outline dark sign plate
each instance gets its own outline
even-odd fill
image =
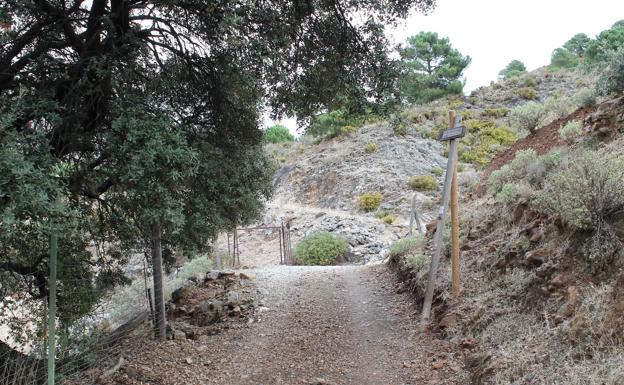
[[[466,130],[464,126],[459,126],[445,131],[440,135],[439,140],[444,141],[460,138],[464,136],[465,136]]]

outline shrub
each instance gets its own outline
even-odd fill
[[[523,83],[525,87],[533,87],[537,86],[538,83],[536,79],[532,76],[529,75],[524,77]]]
[[[401,113],[403,118],[410,122],[414,124],[420,124],[426,121],[427,119],[426,115],[417,111],[413,110],[406,110]]]
[[[552,96],[547,99],[544,104],[544,107],[547,112],[547,116],[543,124],[546,124],[554,120],[567,116],[575,110],[575,107],[570,98],[560,96],[556,95],[557,96]]]
[[[566,223],[576,229],[583,230],[594,230],[603,228],[605,223],[614,215],[624,210],[624,160],[620,154],[604,151],[587,151],[571,161],[562,163],[562,169],[552,175],[545,183],[540,199],[543,206],[551,212],[556,214]]]
[[[466,163],[471,163],[481,166],[487,165],[494,155],[517,140],[517,135],[506,127],[497,125],[495,122],[487,120],[469,119],[464,123],[468,130],[468,134],[463,138],[458,147],[459,156],[459,160]]]
[[[609,66],[600,77],[598,84],[598,90],[601,95],[612,95],[624,92],[624,48],[621,48],[613,55]]]
[[[499,72],[499,76],[503,79],[508,79],[514,77],[520,76],[522,74],[526,73],[526,67],[521,61],[517,60],[512,60],[504,69]]]
[[[365,152],[369,154],[376,152],[378,148],[378,145],[375,143],[367,143],[365,146]]]
[[[336,262],[336,260],[344,255],[348,250],[348,244],[341,236],[327,232],[317,232],[309,235],[300,240],[295,249],[295,258],[298,263],[306,265],[329,265]]]
[[[511,183],[506,183],[502,186],[501,190],[497,193],[495,199],[499,202],[508,205],[515,203],[517,201],[518,193],[518,184],[509,182]]]
[[[534,88],[528,87],[523,87],[521,88],[516,91],[517,95],[527,100],[533,100],[537,99],[537,93]]]
[[[578,66],[578,59],[576,55],[572,52],[565,48],[558,48],[553,51],[551,58],[551,67],[558,68],[572,68]]]
[[[351,125],[345,125],[340,128],[340,132],[342,135],[346,135],[350,134],[355,133],[359,130],[359,126]]]
[[[419,271],[428,264],[428,263],[430,259],[429,257],[423,254],[417,253],[419,254],[414,254],[408,255],[405,259],[405,263],[407,267],[413,270]]]
[[[390,225],[391,224],[396,220],[396,217],[393,215],[387,215],[382,218],[383,222]]]
[[[397,114],[391,119],[390,123],[392,128],[395,135],[399,136],[403,136],[407,135],[408,131],[408,124],[406,120],[401,115]]]
[[[573,100],[578,107],[589,107],[593,106],[597,103],[596,92],[593,88],[584,88],[578,92],[573,96]]]
[[[411,189],[417,191],[430,191],[437,190],[438,186],[438,183],[434,177],[429,175],[423,175],[419,176],[415,176],[411,177],[408,183]]]
[[[567,123],[562,127],[561,127],[559,131],[559,135],[561,139],[569,141],[581,135],[582,135],[582,131],[583,127],[581,122],[579,120],[575,120]]]
[[[423,244],[423,238],[419,236],[401,239],[391,245],[389,253],[390,257],[398,257],[403,256],[420,251]]]
[[[270,127],[267,129],[264,135],[266,141],[272,143],[278,143],[289,142],[294,141],[294,136],[292,135],[287,127],[278,124]]]
[[[362,195],[358,197],[357,202],[358,200],[358,207],[365,211],[372,211],[377,209],[380,205],[383,199],[383,195],[379,192],[370,192]]]
[[[513,160],[507,164],[502,166],[499,170],[493,171],[488,180],[488,193],[495,196],[500,192],[506,184],[516,181],[525,175],[527,166],[536,160],[537,160],[537,155],[534,149],[529,149],[525,150],[521,150],[517,152]]]
[[[533,149],[527,149],[525,150],[520,150],[515,153],[514,159],[510,162],[510,166],[512,170],[519,171],[523,170],[529,163],[537,159],[537,152]]]
[[[508,112],[510,111],[506,108],[493,108],[489,109],[485,109],[483,113],[484,116],[488,117],[497,118],[501,118],[507,116]]]
[[[440,177],[444,175],[445,171],[443,168],[439,167],[434,167],[432,170],[432,172],[435,176]]]
[[[386,210],[380,210],[375,213],[375,217],[379,219],[383,220],[383,218],[391,214]]]
[[[532,133],[543,124],[548,113],[548,112],[542,104],[535,102],[528,102],[511,110],[509,116],[512,126],[513,127],[519,130],[526,130]]]
[[[354,116],[341,109],[342,110],[336,110],[314,116],[311,121],[310,126],[306,129],[306,133],[315,137],[323,139],[328,139],[354,132],[366,121],[367,116]]]
[[[613,223],[624,210],[624,162],[621,152],[611,151],[586,151],[571,161],[565,162],[559,171],[553,174],[544,182],[544,188],[538,197],[538,202],[543,209],[551,214],[557,215],[562,221],[573,229],[581,231],[590,235],[585,242],[582,251],[594,271],[612,266],[614,258],[621,257],[622,243],[614,231]]]

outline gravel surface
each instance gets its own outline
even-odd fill
[[[198,340],[170,341],[161,344],[149,342],[141,347],[141,352],[135,355],[114,379],[117,384],[217,384],[221,385],[336,384],[380,385],[431,384],[459,384],[468,382],[461,374],[460,356],[450,343],[417,332],[416,316],[408,298],[395,292],[394,278],[383,265],[375,266],[297,267],[293,266],[277,266],[247,271],[262,294],[259,313],[254,322],[231,327],[219,334]],[[160,357],[155,364],[154,357]]]

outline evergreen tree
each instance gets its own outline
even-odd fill
[[[453,48],[448,38],[440,38],[436,32],[422,32],[417,35],[407,38],[407,44],[399,48],[401,69],[400,88],[403,98],[409,102],[416,103],[423,103],[451,94],[461,94],[463,87],[463,83],[460,78],[472,59],[468,56],[463,56],[457,49]]]

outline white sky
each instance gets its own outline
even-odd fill
[[[611,27],[615,22],[624,18],[624,0],[594,0],[590,1],[572,0],[438,0],[437,8],[428,15],[415,13],[397,27],[388,31],[391,41],[396,44],[404,42],[406,38],[422,31],[432,31],[450,39],[451,44],[463,54],[471,56],[472,62],[465,72],[467,83],[463,91],[467,93],[476,88],[497,79],[498,72],[514,59],[520,60],[531,70],[549,64],[552,50],[559,47],[575,34],[582,32],[593,38],[598,33]],[[281,122],[295,132],[295,121],[288,119]],[[266,120],[267,125],[274,124],[270,120]]]

